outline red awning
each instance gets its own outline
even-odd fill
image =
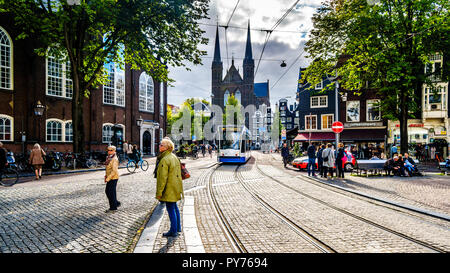
[[[295,139],[292,141],[298,141],[300,142],[312,140],[310,141],[330,141],[335,140],[335,134],[330,132],[314,132],[312,133],[299,133]]]

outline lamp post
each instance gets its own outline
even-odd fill
[[[38,137],[38,141],[42,140],[41,139],[40,131],[41,129],[40,125],[41,121],[40,118],[43,114],[45,109],[45,106],[38,100],[34,108],[34,113],[35,115],[38,119],[38,131],[39,129]]]

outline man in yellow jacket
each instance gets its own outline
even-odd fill
[[[155,167],[157,182],[156,193],[156,197],[160,202],[165,202],[171,224],[170,231],[165,233],[162,235],[166,237],[173,236],[177,236],[177,232],[181,232],[181,226],[180,215],[177,203],[183,196],[183,187],[182,182],[180,161],[172,152],[174,148],[173,142],[169,138],[164,138],[161,142],[159,148],[160,154],[157,158],[157,162]]]

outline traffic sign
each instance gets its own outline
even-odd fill
[[[332,131],[336,133],[340,133],[342,132],[344,128],[343,123],[339,122],[340,121],[335,121],[332,125]]]

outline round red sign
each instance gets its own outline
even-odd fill
[[[340,133],[342,132],[344,128],[343,123],[342,123],[338,121],[337,121],[333,123],[332,126],[332,131],[336,133]]]

